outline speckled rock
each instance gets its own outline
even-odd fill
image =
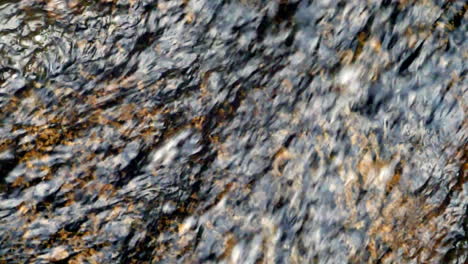
[[[430,0],[426,1],[256,0],[5,0],[0,2],[0,209],[0,263],[418,263],[465,263],[467,259],[466,216],[467,208],[467,87],[466,1]]]

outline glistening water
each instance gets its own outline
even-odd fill
[[[460,0],[84,0],[0,0],[0,263],[327,263],[466,263],[468,259],[467,220],[467,100],[466,61],[468,57],[466,1]]]

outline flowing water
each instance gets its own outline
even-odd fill
[[[439,0],[307,0],[0,0],[0,263],[426,263],[464,263],[468,261],[467,219],[467,82],[466,1]]]

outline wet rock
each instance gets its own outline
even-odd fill
[[[466,87],[465,44],[466,4],[462,1],[262,1],[154,0],[117,1],[0,1],[0,132],[0,262],[141,263],[260,263],[463,263],[466,259]]]
[[[58,262],[68,258],[69,254],[69,253],[65,247],[55,247],[57,248],[53,248],[49,253],[39,256],[39,259],[43,259],[52,262]]]

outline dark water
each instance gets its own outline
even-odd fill
[[[436,263],[466,263],[467,259],[467,98],[466,1],[289,0],[121,0],[0,0],[0,263]]]

